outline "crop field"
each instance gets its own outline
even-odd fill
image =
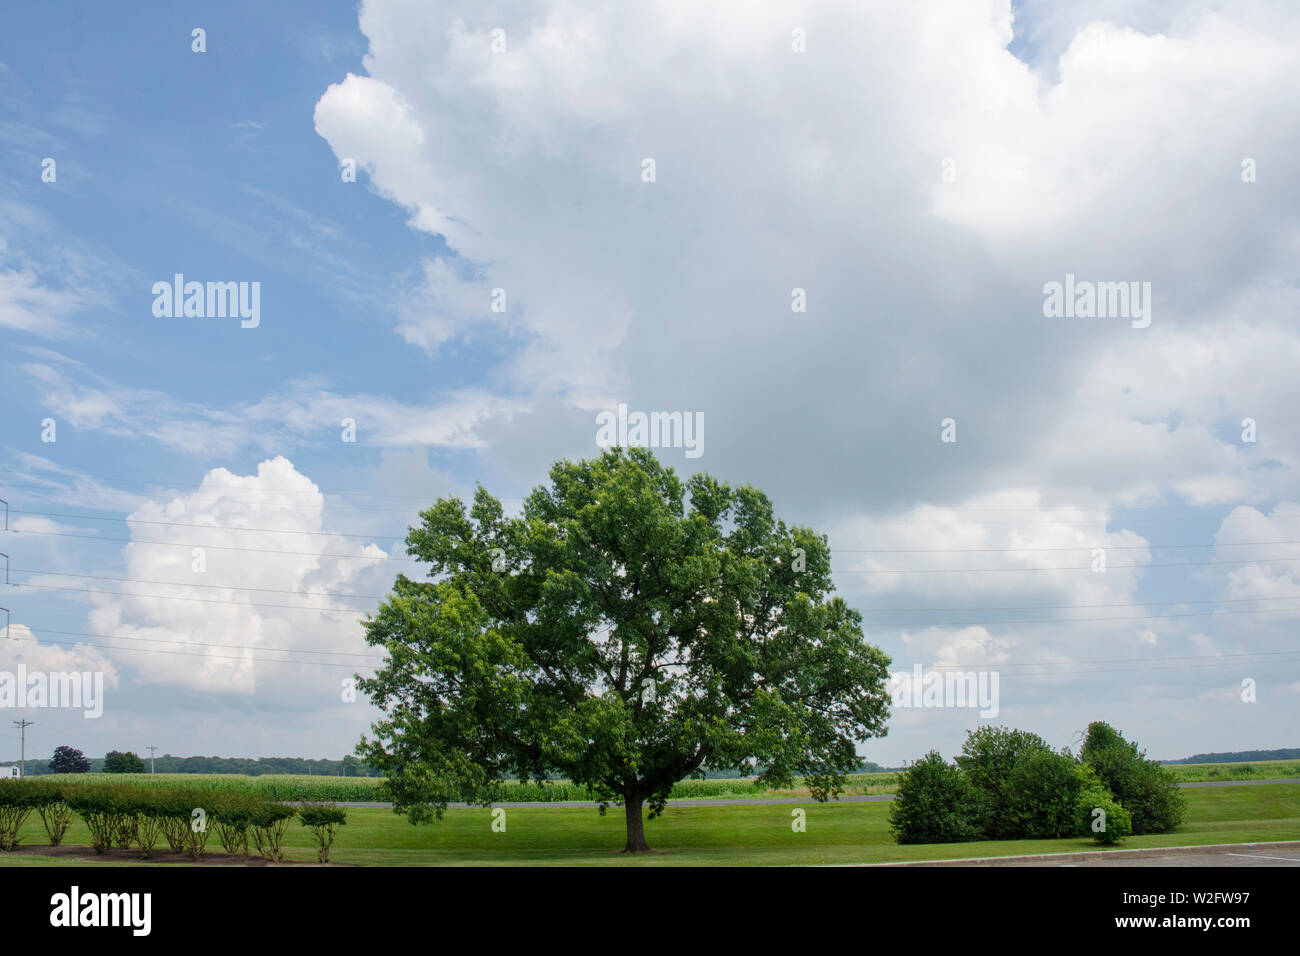
[[[167,774],[112,774],[114,783],[149,785],[168,781],[197,790],[232,791],[278,800],[356,802],[386,801],[382,778],[313,776],[307,775]],[[1300,760],[1241,763],[1174,765],[1166,767],[1178,782],[1200,782],[1300,778]],[[672,799],[719,799],[775,796],[808,797],[807,788],[798,786],[778,789],[757,786],[751,778],[684,780],[673,786]],[[496,799],[501,802],[573,802],[593,799],[589,790],[566,781],[549,781],[542,785],[509,781],[499,784]],[[843,793],[847,795],[876,795],[896,792],[901,774],[895,771],[849,775]],[[64,779],[61,775],[44,775],[34,779],[53,780]],[[85,775],[73,775],[72,779],[86,779]],[[94,774],[96,780],[110,778]]]
[[[794,832],[789,804],[668,808],[662,816],[645,824],[652,853],[629,856],[620,853],[625,837],[622,811],[613,806],[603,818],[596,810],[541,807],[504,810],[505,832],[493,831],[493,812],[487,809],[451,809],[440,822],[416,826],[387,809],[350,808],[331,855],[331,865],[787,865],[864,863],[1098,850],[1091,840],[1080,838],[899,846],[889,836],[886,803],[831,803],[805,805],[806,831]],[[1188,790],[1188,820],[1173,833],[1128,837],[1121,848],[1134,848],[1300,840],[1300,783]],[[133,851],[113,849],[101,856],[88,856],[89,831],[80,819],[74,819],[64,844],[79,856],[50,856],[41,822],[33,817],[22,827],[18,851],[0,854],[0,866],[117,865],[167,866],[173,863],[141,862]],[[316,859],[309,831],[295,823],[287,832],[285,862],[309,863]],[[231,861],[216,851],[208,853],[204,866]]]

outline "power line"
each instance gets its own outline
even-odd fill
[[[29,511],[15,509],[14,513],[33,516],[99,521],[199,529],[221,532],[240,532],[284,534],[394,541],[405,541],[407,536],[249,527],[235,527],[205,524],[140,519],[133,517],[109,517],[69,513]],[[1098,545],[1071,546],[1017,547],[1011,548],[938,548],[924,549],[852,548],[830,547],[832,553],[1019,553],[1094,550]],[[1110,551],[1187,549],[1233,547],[1300,545],[1300,540],[1283,540],[1279,541],[1190,543],[1170,544],[1104,545],[1102,549]]]
[[[865,608],[858,609],[863,613],[926,612],[968,612],[1019,611],[1161,606],[1241,603],[1245,602],[1300,599],[1300,593],[1292,595],[1227,599],[1180,599],[1160,601],[1046,605],[1004,606]],[[161,580],[87,574],[55,569],[38,569],[18,568],[13,570],[18,573],[165,586],[186,587],[323,597],[342,599],[385,600],[392,594],[372,594],[310,590],[278,589],[249,586]]]
[[[1076,664],[1101,663],[1124,661],[1141,665],[1129,668],[1066,670],[1037,673],[1025,673],[1009,676],[1072,676],[1102,673],[1128,673],[1149,670],[1173,670],[1196,669],[1208,667],[1239,666],[1243,663],[1254,663],[1228,658],[1293,655],[1300,651],[1288,652],[1260,652],[1256,654],[1234,655],[1222,655],[1222,660],[1216,659],[1204,664],[1184,664],[1166,667],[1167,660],[1196,660],[1215,657],[1210,655],[1164,659],[1160,658],[1153,659],[1139,658],[1068,662]],[[305,664],[354,670],[354,666],[312,661],[291,661],[163,651],[145,648],[114,648],[103,645],[80,642],[49,641],[45,643],[61,646],[87,646],[150,653],[171,654],[185,656],[200,656],[205,658],[243,662],[298,665]],[[964,669],[987,668],[1000,668],[1010,666],[1039,666],[1037,662],[1026,662],[1016,665],[1011,662],[989,663],[978,665],[939,665],[930,669],[952,669],[960,666]],[[18,639],[28,643],[35,642]]]
[[[1154,658],[1122,658],[1019,662],[991,662],[956,664],[944,664],[929,665],[923,668],[929,670],[968,669],[1014,667],[1061,666],[1069,666],[1080,664],[1118,663],[1135,662],[1154,662],[1211,660],[1300,655],[1300,650],[1292,651],[1258,652],[1246,652],[1234,654],[1182,655]]]
[[[385,658],[371,656],[364,652],[350,652],[319,650],[304,648],[285,648],[248,644],[194,641],[107,634],[88,632],[74,632],[38,626],[28,628],[29,630],[68,636],[79,636],[138,642],[166,644],[180,646],[195,646],[262,651],[292,654],[312,654],[332,656],[346,656],[364,658],[364,663],[382,662]]]
[[[192,528],[224,532],[247,532],[306,535],[314,536],[404,541],[406,536],[367,534],[326,531],[317,531],[248,527],[232,527],[204,524],[149,520],[132,517],[109,517],[79,514],[15,510],[13,513],[34,516],[99,521],[124,522],[131,524]]]
[[[259,587],[213,584],[193,582],[167,581],[87,574],[51,569],[33,569],[19,568],[13,570],[18,573],[37,574],[46,574],[55,576],[157,585],[209,588],[232,590],[338,598],[383,599],[389,595],[379,595],[339,592],[264,588]]]
[[[142,540],[127,538],[119,538],[61,532],[26,530],[10,532],[17,534],[65,537],[105,542],[178,547],[285,555],[292,556],[325,557],[357,560],[418,562],[417,558],[389,556],[385,554],[375,555],[340,554],[317,552],[302,552],[223,545]]]
[[[831,569],[832,573],[901,574],[924,573],[997,573],[1093,570],[1091,565],[1077,566],[1001,568],[887,569]],[[1130,569],[1142,569],[1162,567],[1200,567],[1220,565],[1256,564],[1271,563],[1286,563],[1300,561],[1300,558],[1260,558],[1219,561],[1176,562],[1121,565],[1107,565],[1106,571]]]
[[[378,555],[339,554],[323,552],[301,552],[237,546],[158,541],[107,537],[60,532],[29,530],[15,533],[74,538],[103,542],[207,549],[293,556],[324,557],[352,560],[422,562],[419,558]],[[996,573],[1093,570],[1092,565],[1055,567],[914,569],[832,569],[832,573],[893,573],[900,574],[923,573]],[[1201,567],[1205,566],[1289,562],[1300,561],[1300,557],[1292,558],[1265,558],[1212,561],[1156,563],[1107,566],[1107,570],[1140,569],[1160,567]]]
[[[261,491],[268,494],[318,494],[323,496],[380,498],[393,500],[432,501],[428,496],[386,494],[364,491],[329,491],[294,488],[274,488],[251,489],[239,484],[217,484],[204,481],[203,485],[209,488],[220,488],[239,491]],[[194,479],[176,480],[142,479],[99,475],[81,472],[64,476],[69,478],[142,485],[179,487],[193,484]],[[1075,506],[1065,504],[1056,506],[1046,505],[1024,508],[958,508],[939,505],[922,505],[940,511],[959,513],[1035,513],[1055,507],[1069,509]],[[1134,510],[1148,512],[1164,512],[1203,511],[1208,510],[1207,506],[1195,505],[1168,505],[1134,506],[1116,505],[1117,510]],[[1079,513],[1109,514],[1101,509],[1078,508]],[[1280,514],[1300,516],[1300,510]],[[6,474],[24,474],[10,470]],[[250,480],[259,480],[253,476],[249,476]]]
[[[198,500],[259,506],[271,504],[278,510],[287,510],[319,513],[320,508],[310,505],[298,505],[254,499],[234,498],[222,495],[207,495],[197,492],[175,492],[153,495],[129,492],[113,488],[103,488],[103,493],[140,499],[147,501],[170,501],[180,497]],[[55,500],[66,500],[76,490],[62,486],[49,484],[26,484],[8,482],[6,487],[31,489]],[[410,515],[422,509],[414,507],[408,508],[365,508],[347,504],[347,510],[362,513]],[[322,493],[322,497],[329,497],[328,493]]]
[[[239,663],[287,664],[297,666],[307,665],[334,668],[341,668],[354,671],[358,665],[337,664],[323,661],[268,659],[241,656],[219,655],[178,651],[169,651],[152,648],[121,647],[88,642],[50,641],[39,641],[15,638],[15,641],[22,643],[33,643],[72,647],[81,646],[146,653],[201,657],[207,660],[227,660]]]
[[[1283,613],[1290,611],[1300,611],[1298,608],[1260,608],[1240,610],[1213,610],[1200,612],[1171,614],[1156,614],[1116,617],[1057,618],[1034,620],[1015,619],[999,620],[945,621],[892,621],[874,622],[874,627],[964,627],[984,625],[1021,624],[1059,624],[1200,617],[1234,614]],[[369,613],[369,609],[357,608],[334,608],[288,605],[171,595],[143,594],[95,589],[20,583],[11,586],[37,588],[159,600],[172,600],[243,607],[259,607],[330,613]],[[1276,600],[1274,597],[1244,600]],[[945,609],[935,608],[936,613]]]
[[[359,491],[340,491],[326,492],[318,488],[312,490],[297,488],[249,488],[239,485],[210,483],[203,481],[201,487],[220,488],[246,492],[259,491],[269,494],[296,494],[331,495],[339,497],[366,497],[399,500],[424,501],[429,502],[430,498],[424,496],[398,495]],[[179,487],[193,484],[193,479],[182,481],[149,480],[97,475],[82,472],[68,477],[90,479],[97,481],[129,483],[142,485]]]
[[[1098,517],[1089,519],[1057,519],[1038,521],[959,519],[936,521],[889,518],[857,518],[860,523],[880,525],[951,527],[965,525],[1012,525],[1020,527],[1030,526],[1087,525],[1118,520],[1111,512],[1097,511]],[[145,494],[108,487],[101,490],[107,493],[146,500],[161,501],[179,497],[254,505],[273,503],[277,509],[319,512],[315,506],[296,505],[259,499],[231,498],[227,496],[178,491],[155,494]],[[305,494],[319,493],[323,498],[351,496],[384,497],[432,503],[437,496],[386,496],[362,492],[313,492],[296,489],[284,489],[279,491],[267,491],[269,495],[290,493]],[[1012,509],[959,509],[938,506],[936,510],[960,514],[1013,513],[1036,514],[1048,510],[1053,506],[1043,506],[1036,508]],[[31,489],[44,493],[57,493],[64,498],[74,490],[48,481],[41,483],[4,482],[10,487]],[[348,510],[364,513],[410,515],[423,509],[418,507],[398,508],[365,508],[348,504]],[[1157,506],[1131,509],[1121,506],[1117,510],[1131,510],[1147,512],[1209,510],[1198,506]],[[1132,515],[1122,519],[1126,525],[1167,519]],[[1270,520],[1276,518],[1300,518],[1300,510],[1288,510],[1266,515]],[[69,476],[75,480],[87,479],[131,481],[142,484],[156,484],[156,482],[133,479],[98,479],[92,475]],[[254,490],[232,485],[210,486],[246,491]],[[1087,514],[1087,509],[1077,512]]]
[[[17,588],[34,588],[46,590],[69,591],[151,599],[174,600],[198,603],[221,604],[248,607],[258,607],[330,613],[367,613],[367,608],[336,608],[308,605],[300,605],[278,604],[173,595],[145,594],[79,587],[37,584],[25,582],[10,585]]]

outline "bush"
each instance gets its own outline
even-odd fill
[[[0,851],[8,852],[14,850],[18,844],[18,833],[27,817],[38,805],[35,792],[32,788],[25,786],[23,780],[0,780]]]
[[[1035,749],[1022,754],[1015,764],[1005,789],[1005,818],[997,821],[999,831],[1004,832],[1015,838],[1048,839],[1072,836],[1077,833],[1077,805],[1079,796],[1091,776],[1068,752],[1062,753]]]
[[[36,808],[41,820],[51,847],[59,847],[71,823],[73,812],[65,801],[60,785],[52,782],[34,781],[28,784],[36,790]]]
[[[249,829],[256,811],[264,803],[262,799],[248,794],[236,792],[225,792],[212,802],[216,829],[222,846],[228,854],[247,857],[249,852]]]
[[[92,846],[97,854],[106,853],[111,847],[117,834],[117,821],[123,800],[112,786],[88,785],[68,788],[67,805],[84,820],[90,832]]]
[[[1186,799],[1178,788],[1175,776],[1159,764],[1147,758],[1134,742],[1128,741],[1106,723],[1096,722],[1090,725],[1081,756],[1131,817],[1132,834],[1141,834],[1166,832],[1177,827],[1185,817]]]
[[[1091,836],[1098,844],[1115,845],[1132,833],[1131,816],[1104,786],[1098,784],[1082,791],[1077,798],[1076,823],[1076,833],[1085,836]]]
[[[890,828],[899,844],[963,842],[981,839],[979,820],[982,810],[980,797],[963,770],[945,762],[939,752],[931,751],[920,760],[913,763],[903,776],[889,812]]]
[[[971,784],[980,794],[983,817],[979,826],[988,839],[1016,838],[1016,826],[1008,810],[1008,790],[1013,770],[1018,760],[1031,753],[1052,751],[1044,739],[1033,733],[1009,728],[984,726],[968,732],[961,754],[956,759],[957,766],[967,772]]]
[[[283,857],[283,839],[290,822],[297,812],[295,807],[273,803],[259,805],[252,813],[250,819],[254,844],[258,852],[266,859],[279,862]]]
[[[335,838],[337,827],[346,824],[346,810],[333,805],[321,804],[305,805],[298,811],[301,825],[311,828],[318,847],[318,857],[320,862],[324,863],[328,862],[330,849]]]

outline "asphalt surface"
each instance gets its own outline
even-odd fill
[[[1098,867],[1114,866],[1129,867],[1300,867],[1300,842],[1254,844],[1228,844],[1208,846],[1129,850],[1088,851],[1064,854],[1046,854],[1002,857],[915,861],[886,864],[870,864],[877,866],[948,866],[971,866]]]
[[[812,800],[807,797],[761,797],[755,798],[684,799],[668,801],[667,807],[709,807],[755,805],[806,804]],[[1300,783],[1300,777],[1265,780],[1219,781],[1180,783],[1179,788],[1246,786]],[[598,805],[592,801],[534,802],[509,802],[493,803],[491,807],[513,808],[517,809],[542,807],[559,808],[589,808]],[[862,802],[887,802],[893,799],[893,794],[876,795],[841,795],[837,801],[841,803]],[[340,807],[372,808],[392,808],[391,802],[337,802]],[[448,809],[463,809],[481,806],[476,804],[448,803]]]

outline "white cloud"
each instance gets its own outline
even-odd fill
[[[249,694],[274,688],[278,697],[300,697],[306,690],[336,689],[350,666],[366,672],[365,659],[381,656],[364,644],[357,621],[376,600],[336,597],[327,592],[376,595],[385,591],[398,564],[385,560],[388,552],[376,545],[328,533],[320,489],[282,456],[262,462],[254,475],[236,475],[222,468],[209,471],[195,491],[163,503],[145,502],[128,517],[133,542],[123,547],[124,576],[138,582],[118,587],[132,596],[97,594],[89,618],[92,632],[114,635],[121,646],[137,645],[155,652],[124,655],[138,681],[217,694]],[[331,664],[331,668],[267,663],[286,658],[290,660],[315,660]]]

